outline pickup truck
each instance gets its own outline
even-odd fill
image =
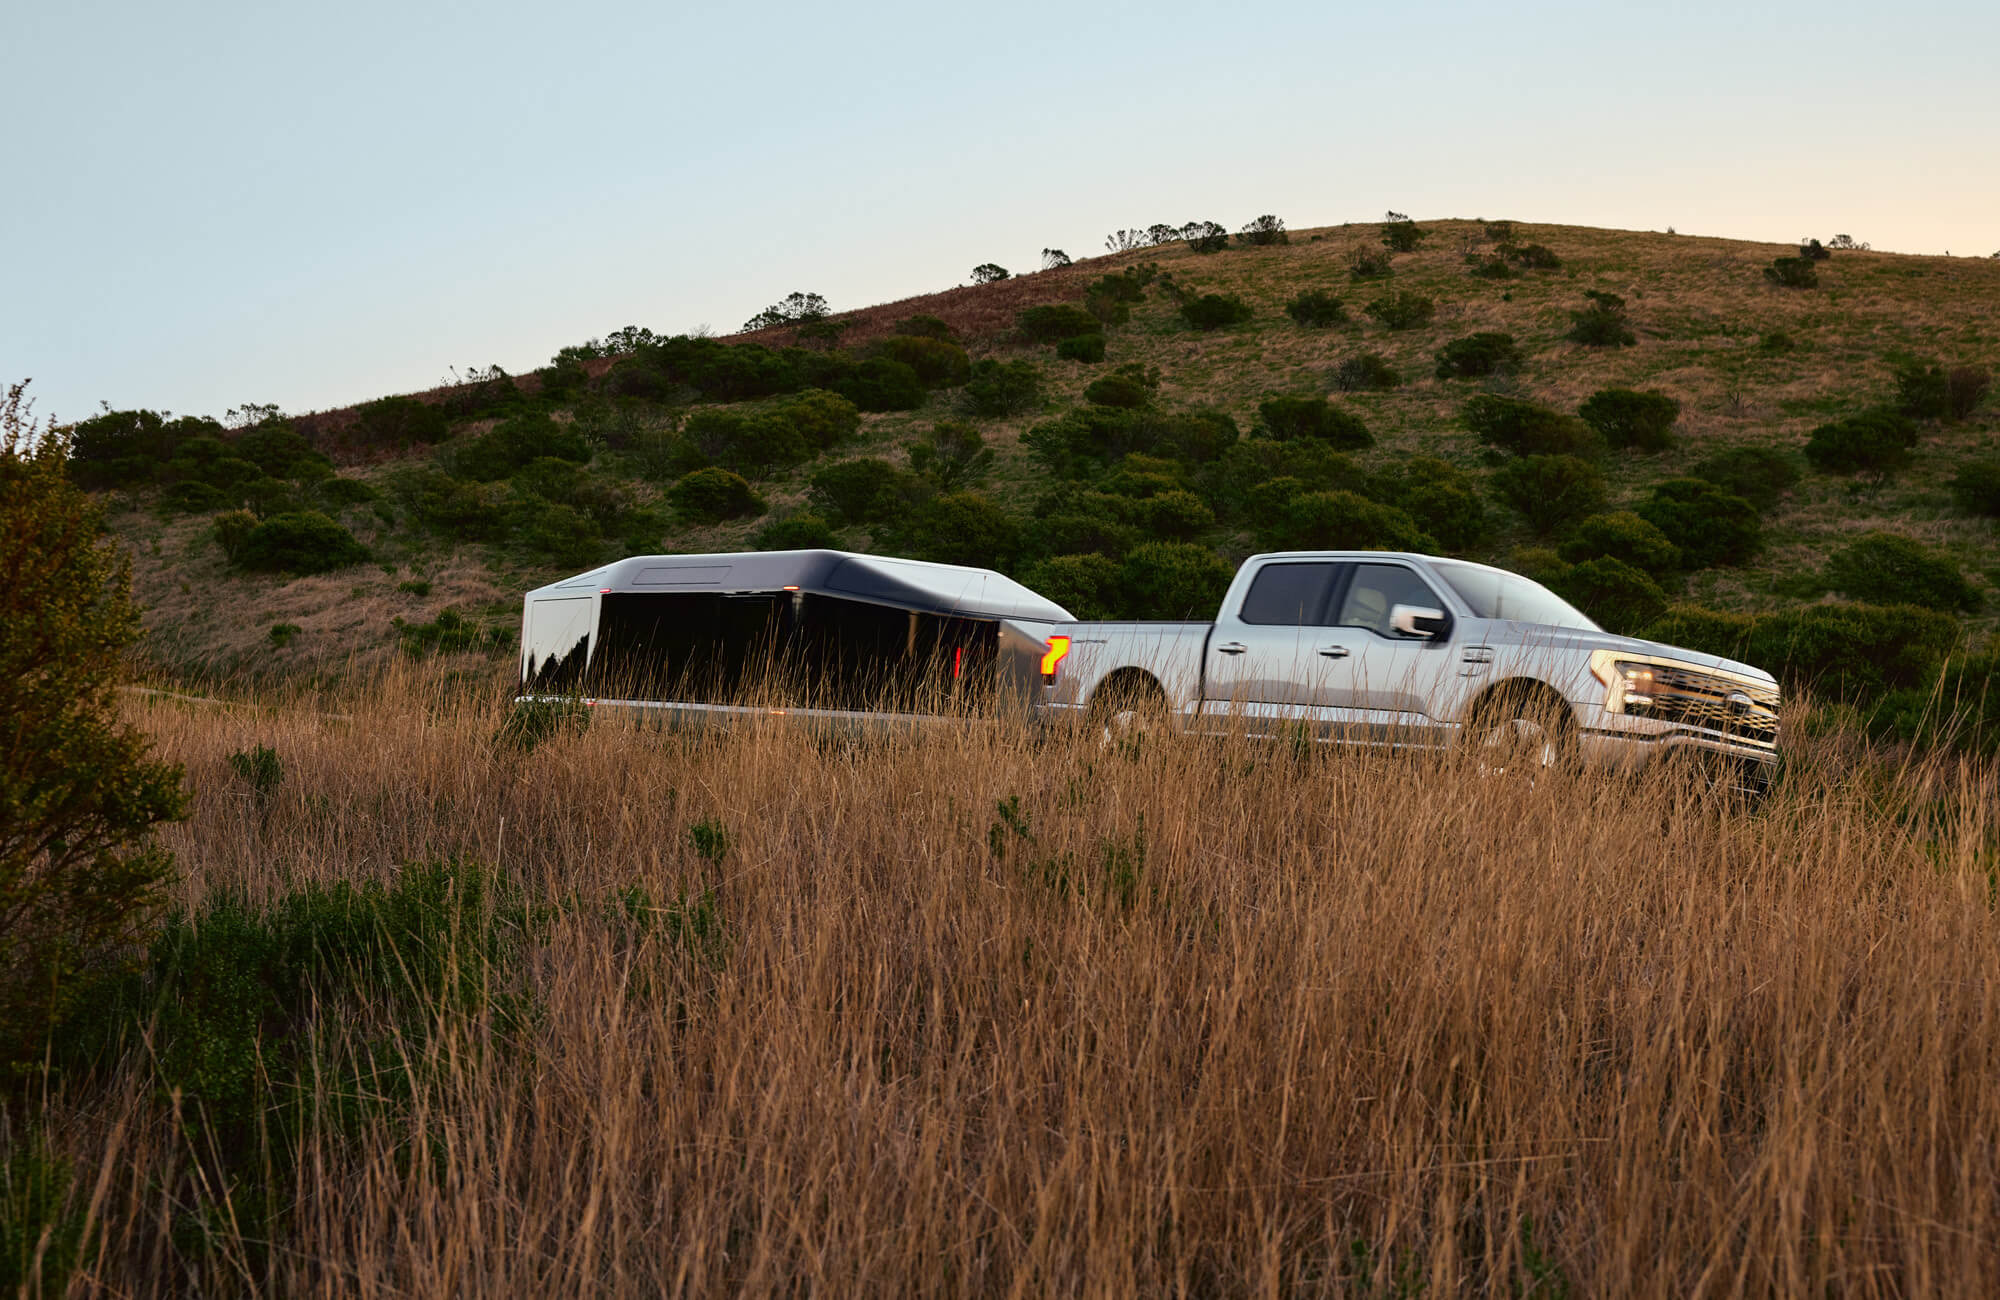
[[[1719,763],[1733,786],[1759,794],[1777,765],[1779,689],[1768,672],[1716,656],[1609,633],[1542,585],[1499,568],[1418,554],[1358,551],[1273,553],[1254,556],[1242,564],[1211,623],[1079,622],[1054,626],[1044,643],[1040,711],[1048,721],[1070,720],[1100,729],[1108,740],[1139,728],[1311,738],[1316,741],[1397,747],[1474,746],[1483,769],[1540,768],[1572,758],[1595,765],[1635,767],[1677,750]]]

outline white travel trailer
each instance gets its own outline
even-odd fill
[[[631,557],[526,593],[521,644],[521,694],[525,697],[565,696],[692,720],[781,709],[813,716],[917,719],[938,713],[1027,716],[1042,685],[1040,662],[1050,628],[1070,620],[1068,610],[991,570],[825,550]]]

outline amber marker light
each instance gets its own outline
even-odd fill
[[[1054,635],[1047,640],[1045,654],[1041,657],[1040,666],[1043,676],[1052,681],[1057,672],[1057,666],[1070,651],[1071,637],[1064,635]]]

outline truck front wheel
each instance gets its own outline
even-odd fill
[[[1575,720],[1567,704],[1546,687],[1528,685],[1501,687],[1478,703],[1466,727],[1466,741],[1482,777],[1524,777],[1529,781],[1573,758],[1577,748]]]

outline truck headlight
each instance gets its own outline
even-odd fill
[[[1649,664],[1625,660],[1607,659],[1593,663],[1592,670],[1608,687],[1605,708],[1607,712],[1643,713],[1652,706],[1657,685],[1654,667]]]

